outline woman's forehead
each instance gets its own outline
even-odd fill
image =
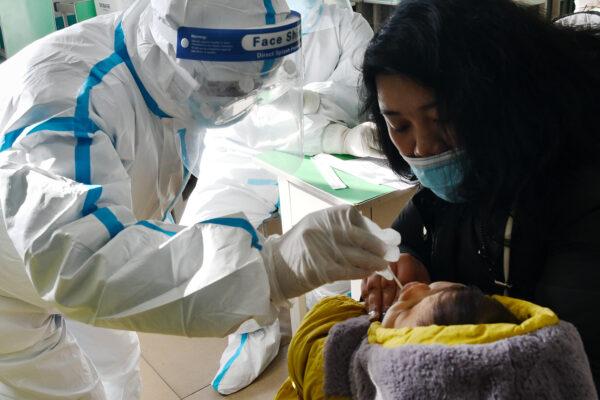
[[[433,94],[430,90],[407,78],[401,75],[380,75],[376,78],[377,82],[377,90],[379,103],[382,113],[401,113],[406,110],[417,111],[417,110],[424,111],[435,106],[435,99]]]

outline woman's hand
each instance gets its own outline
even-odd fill
[[[394,281],[388,281],[379,275],[374,274],[369,277],[362,280],[361,295],[365,302],[372,319],[379,319],[395,301],[399,293],[399,289]],[[430,279],[429,274],[423,263],[413,256],[407,253],[402,253],[398,261],[390,264],[392,270],[403,284],[414,281],[430,283]]]

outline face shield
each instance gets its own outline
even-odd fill
[[[173,44],[177,64],[185,69],[198,85],[190,97],[188,106],[195,126],[179,131],[181,146],[181,156],[187,169],[197,176],[204,143],[204,130],[209,129],[233,127],[243,123],[254,125],[264,122],[266,112],[281,118],[285,115],[285,122],[268,131],[252,130],[253,135],[262,135],[259,150],[285,152],[300,164],[302,152],[302,96],[303,66],[301,51],[301,22],[299,13],[291,12],[284,0],[244,0],[152,0],[155,16],[164,21],[162,25],[176,26],[176,37]]]
[[[288,0],[287,2],[290,8],[300,13],[302,20],[302,34],[305,35],[321,30],[329,29],[333,28],[333,21],[329,18],[323,18],[326,13],[326,8],[337,8],[343,10],[352,10],[351,4],[349,0]]]

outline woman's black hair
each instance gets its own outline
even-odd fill
[[[376,77],[380,75],[401,75],[432,91],[435,98],[442,130],[452,136],[452,141],[466,152],[465,168],[466,174],[461,190],[466,198],[492,205],[498,202],[511,203],[524,182],[575,168],[586,162],[598,162],[600,145],[600,40],[594,32],[554,26],[529,10],[508,0],[404,0],[371,42],[366,52],[363,65],[365,108],[378,127],[378,142],[394,170],[405,177],[410,174],[409,168],[392,143],[378,105]]]

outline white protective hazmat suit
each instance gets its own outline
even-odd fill
[[[361,217],[349,209],[333,209],[302,221],[288,235],[262,240],[241,214],[186,227],[161,222],[185,184],[186,175],[182,163],[181,131],[198,125],[190,116],[189,98],[199,85],[197,77],[175,58],[172,31],[158,32],[170,24],[173,29],[191,14],[199,23],[259,26],[265,15],[285,15],[289,11],[284,1],[172,0],[140,0],[124,13],[103,16],[55,33],[32,44],[0,66],[0,394],[0,398],[25,400],[70,399],[139,399],[139,347],[136,335],[125,330],[192,336],[224,336],[249,318],[269,324],[286,300],[329,281],[363,277],[384,266],[382,244],[364,231]]]
[[[367,21],[358,13],[353,12],[348,1],[342,0],[327,4],[320,0],[287,0],[290,8],[302,13],[302,52],[304,59],[304,152],[311,155],[322,152],[351,153],[343,145],[343,137],[356,139],[358,151],[353,154],[360,156],[373,154],[362,151],[360,134],[373,128],[368,124],[360,124],[360,100],[358,91],[362,58],[373,32]],[[253,157],[262,151],[270,150],[269,143],[263,139],[266,133],[279,130],[286,117],[283,113],[255,114],[231,127],[207,132],[205,141],[206,145],[196,187],[188,200],[180,222],[184,225],[190,225],[205,219],[217,217],[241,210],[256,228],[278,208],[278,191],[276,177],[253,161]],[[243,325],[237,333],[229,337],[229,344],[222,356],[219,369],[212,383],[213,388],[224,395],[236,392],[253,382],[277,355],[280,343],[280,327],[278,322],[262,328],[251,322]],[[335,287],[346,288],[347,282]]]
[[[356,127],[360,122],[360,101],[358,91],[362,58],[373,32],[367,21],[358,13],[353,12],[347,1],[339,1],[339,5],[323,4],[323,0],[288,0],[291,9],[298,8],[304,12],[303,19],[302,53],[304,58],[305,110],[304,121],[304,152],[311,155],[326,151],[322,146],[338,141],[346,127]],[[187,202],[181,221],[184,226],[198,221],[239,211],[240,207],[253,225],[257,227],[278,208],[278,194],[275,176],[256,164],[252,159],[256,154],[269,149],[269,145],[260,140],[265,131],[277,130],[283,116],[264,113],[267,115],[256,115],[228,128],[211,131],[206,135],[206,144],[197,185]]]

